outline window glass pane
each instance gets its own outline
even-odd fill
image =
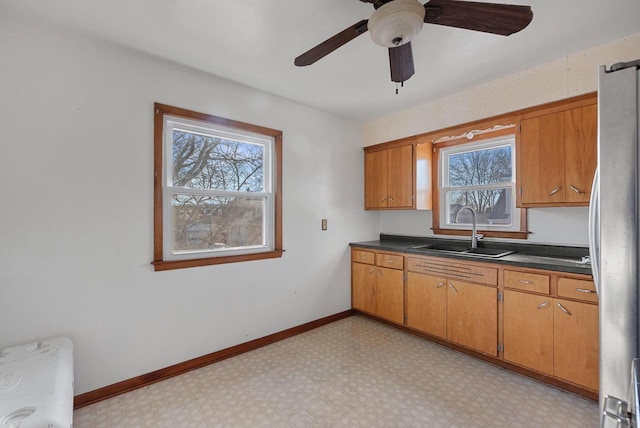
[[[474,209],[477,214],[477,224],[488,225],[511,225],[512,217],[512,193],[511,188],[501,188],[497,189],[458,191],[454,190],[447,192],[448,210],[448,224],[455,224],[472,225],[472,216],[469,210],[461,210],[456,222],[455,216],[462,207],[468,206]]]
[[[453,154],[448,156],[448,181],[450,187],[463,186],[470,186],[509,182],[512,181],[512,159],[511,146],[496,147]]]
[[[172,203],[173,209],[174,238],[173,242],[173,253],[199,251],[226,250],[243,247],[264,246],[266,242],[264,234],[264,224],[266,205],[266,198],[260,197],[231,197],[192,195],[174,195]]]
[[[172,140],[173,186],[200,189],[207,189],[229,191],[264,192],[264,161],[265,151],[262,145],[224,139],[213,136],[173,129]]]

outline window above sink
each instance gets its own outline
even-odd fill
[[[501,117],[465,125],[434,134],[430,140],[433,145],[432,181],[434,190],[433,195],[433,230],[435,234],[448,235],[468,236],[473,224],[473,219],[470,210],[461,210],[464,206],[476,211],[478,234],[485,237],[498,238],[527,239],[527,210],[516,207],[516,183],[517,171],[516,152],[519,117],[506,115]]]

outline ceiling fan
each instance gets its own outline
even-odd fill
[[[507,36],[522,30],[531,22],[533,15],[530,6],[450,0],[431,0],[423,6],[418,0],[359,0],[373,5],[375,10],[369,20],[364,19],[321,43],[296,58],[294,62],[295,66],[306,66],[312,64],[368,30],[374,43],[388,48],[392,82],[403,84],[415,73],[411,45],[411,40],[421,31],[423,23],[435,24],[472,30]]]

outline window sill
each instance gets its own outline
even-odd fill
[[[284,250],[273,250],[264,252],[249,254],[203,258],[182,260],[158,260],[151,263],[154,267],[154,271],[161,271],[195,267],[240,262],[265,259],[278,258],[282,257]]]
[[[498,231],[478,230],[478,233],[488,238],[499,238],[522,239],[527,239],[531,232],[527,231]],[[434,234],[450,235],[463,236],[470,236],[470,230],[451,229],[447,229],[433,228]]]

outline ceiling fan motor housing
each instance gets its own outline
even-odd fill
[[[373,42],[381,46],[390,47],[400,46],[409,42],[421,31],[426,11],[424,6],[418,0],[393,0],[378,8],[371,17],[368,22],[368,28]]]

